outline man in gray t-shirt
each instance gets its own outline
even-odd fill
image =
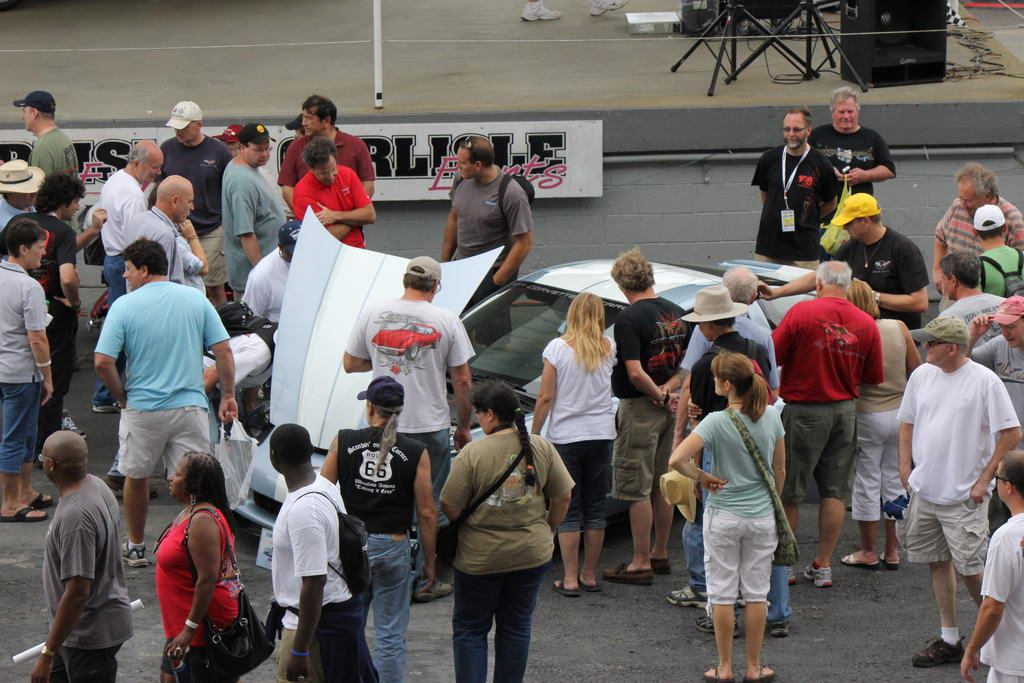
[[[500,247],[505,249],[467,305],[467,309],[517,277],[519,268],[528,255],[533,245],[533,228],[532,213],[527,193],[513,178],[507,182],[504,198],[499,207],[499,193],[504,173],[494,163],[494,150],[490,141],[485,137],[471,136],[458,150],[459,174],[450,194],[452,205],[445,227],[441,262],[472,256]]]
[[[270,139],[268,131],[262,124],[249,123],[239,133],[240,150],[238,156],[226,167],[222,180],[222,216],[224,231],[224,251],[229,283],[240,301],[250,271],[261,259],[277,247],[277,235],[285,220],[283,208],[258,170],[269,161]]]
[[[117,669],[116,653],[134,631],[120,548],[120,526],[118,504],[108,486],[100,479],[88,473],[87,450],[84,439],[74,432],[59,431],[49,437],[43,446],[42,461],[44,472],[57,487],[60,501],[46,535],[43,560],[42,583],[50,624],[43,650],[36,663],[33,678],[64,680],[82,680],[88,671],[90,681],[115,681]]]
[[[409,261],[403,280],[405,292],[402,298],[375,303],[366,307],[353,329],[344,354],[343,366],[346,373],[372,371],[374,376],[389,375],[402,384],[405,391],[404,409],[399,417],[399,432],[424,444],[430,457],[433,492],[440,521],[445,519],[440,510],[439,495],[450,470],[451,454],[449,441],[451,424],[445,372],[450,372],[455,396],[457,427],[454,437],[455,446],[460,449],[471,440],[470,433],[471,407],[469,399],[472,381],[468,362],[475,353],[461,320],[452,312],[435,306],[432,302],[440,286],[440,266],[433,258],[421,256]],[[448,594],[452,588],[446,584],[436,581],[428,599]],[[419,601],[427,601],[423,595]]]
[[[991,316],[1005,299],[995,295],[984,293],[979,289],[981,262],[978,255],[963,251],[954,251],[943,257],[940,263],[942,282],[942,291],[947,298],[953,301],[952,305],[939,313],[938,317],[959,317],[970,331],[974,319],[982,315]],[[986,342],[999,336],[1001,330],[993,322],[980,340]]]

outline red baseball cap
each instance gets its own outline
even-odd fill
[[[1000,324],[1012,324],[1018,320],[1021,316],[1024,316],[1024,297],[1018,295],[1008,298],[1001,303],[993,317],[994,321]]]
[[[242,125],[236,124],[226,127],[225,129],[221,134],[213,137],[224,142],[239,142],[238,136],[243,127]]]

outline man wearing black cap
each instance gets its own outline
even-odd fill
[[[290,220],[281,227],[278,233],[278,249],[265,256],[251,271],[245,289],[243,300],[257,316],[261,316],[275,323],[279,322],[283,298],[294,248],[302,224],[296,220]]]
[[[59,129],[54,121],[55,101],[52,95],[45,91],[33,91],[24,98],[13,102],[14,106],[22,108],[25,129],[32,133],[37,139],[29,159],[29,165],[41,168],[46,176],[61,173],[78,174],[78,159],[72,143],[68,137]]]
[[[250,271],[264,256],[275,249],[278,230],[285,221],[284,215],[270,188],[262,178],[259,169],[269,161],[271,139],[267,128],[262,123],[249,123],[244,126],[238,135],[240,146],[239,154],[225,170],[222,182],[222,215],[224,230],[224,249],[229,284],[239,298],[243,294]]]

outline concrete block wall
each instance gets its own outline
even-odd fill
[[[572,199],[539,199],[534,203],[535,246],[525,267],[526,271],[579,259],[610,258],[637,245],[653,260],[677,263],[714,263],[729,258],[752,258],[760,210],[759,191],[750,185],[755,163],[718,160],[707,163],[648,163],[605,165],[603,197]],[[886,224],[911,237],[931,266],[934,226],[957,195],[952,176],[966,161],[977,160],[998,173],[1002,196],[1024,209],[1024,166],[1011,156],[980,158],[905,159],[897,161],[897,178],[875,186]],[[366,230],[368,248],[411,257],[423,253],[436,255],[440,252],[443,229],[449,208],[447,202],[421,201],[377,204],[378,222]]]

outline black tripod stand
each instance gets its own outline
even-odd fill
[[[837,66],[833,56],[837,52],[842,58],[847,69],[853,76],[863,92],[869,91],[866,84],[855,70],[843,51],[838,38],[833,30],[824,19],[814,0],[800,0],[800,4],[778,25],[775,32],[752,53],[748,57],[726,80],[727,85],[771,46],[778,48],[784,45],[782,36],[786,34],[794,23],[799,19],[803,27],[805,46],[805,54],[799,66],[803,80],[819,79],[822,67],[827,63],[833,69]],[[815,43],[820,40],[826,52],[825,57],[815,68],[813,64]]]
[[[743,65],[738,66],[737,49],[738,34],[737,29],[740,20],[746,20],[757,33],[769,39],[759,47],[758,54],[769,46],[773,47],[796,68],[802,69],[804,63],[800,56],[776,38],[775,33],[766,25],[747,10],[741,3],[734,0],[725,0],[725,6],[707,26],[687,52],[670,68],[673,73],[703,44],[715,56],[712,34],[721,33],[717,38],[718,46],[716,60],[707,96],[714,96],[719,71],[725,71],[725,84],[733,82],[752,60],[748,59]]]

